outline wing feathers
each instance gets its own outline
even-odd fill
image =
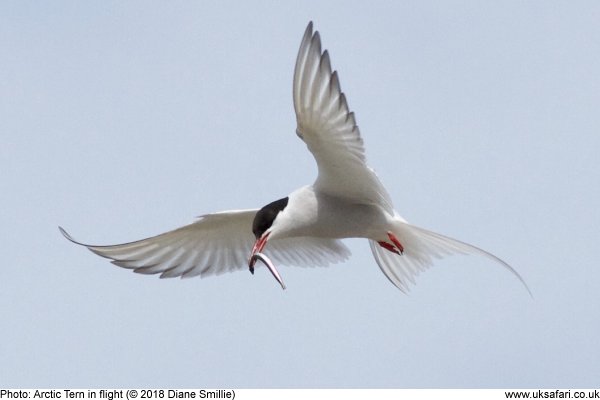
[[[247,268],[247,261],[254,239],[251,231],[252,221],[257,210],[244,210],[218,213],[202,216],[195,223],[152,237],[134,242],[108,246],[87,245],[75,240],[63,229],[59,228],[62,234],[72,242],[86,247],[96,254],[109,259],[117,266],[142,274],[160,274],[161,278],[205,276],[216,275]],[[325,266],[347,259],[350,254],[349,250],[337,239],[300,238],[278,239],[271,240],[265,250],[274,262],[287,265],[308,266]]]
[[[322,51],[321,40],[318,32],[313,32],[313,25],[309,23],[301,43],[295,67],[293,91],[294,105],[297,118],[297,134],[305,143],[315,158],[319,170],[318,177],[314,185],[315,189],[327,194],[369,204],[377,204],[392,214],[391,199],[375,174],[366,164],[364,146],[354,113],[350,111],[346,97],[341,89],[337,72],[332,70],[329,51]]]

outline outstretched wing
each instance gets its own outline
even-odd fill
[[[248,260],[254,239],[251,230],[252,222],[257,209],[220,212],[202,216],[192,224],[149,238],[129,243],[105,246],[89,245],[81,243],[72,238],[64,229],[59,228],[62,234],[72,242],[86,247],[91,251],[101,256],[112,260],[112,264],[144,274],[161,274],[160,278],[179,277],[210,276],[247,268]],[[276,263],[298,266],[325,266],[347,259],[350,253],[346,246],[339,240],[326,240],[310,238],[272,239],[264,252]]]
[[[332,72],[328,51],[322,52],[319,32],[313,32],[312,21],[307,27],[300,46],[295,68],[293,90],[294,105],[297,119],[297,134],[305,143],[314,156],[318,166],[318,177],[314,185],[317,190],[332,195],[371,204],[377,204],[392,212],[392,202],[387,192],[372,169],[367,166],[363,142],[355,118],[354,113],[350,111],[344,94],[341,90],[337,71]]]

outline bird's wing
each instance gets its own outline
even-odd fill
[[[177,229],[149,238],[129,243],[105,246],[87,245],[74,240],[64,229],[60,228],[61,233],[72,242],[86,247],[91,251],[101,256],[112,260],[112,264],[144,274],[161,274],[160,278],[175,277],[186,277],[218,275],[227,272],[248,268],[248,260],[254,240],[251,230],[252,222],[257,209],[220,212],[202,216],[195,222]],[[346,246],[339,240],[327,240],[308,238],[275,239],[270,241],[265,252],[275,263],[300,266],[324,266],[347,259],[350,253]]]
[[[294,105],[297,119],[297,135],[304,141],[316,160],[318,167],[318,177],[315,183],[315,189],[328,194],[371,204],[377,204],[392,212],[392,203],[390,197],[374,172],[366,163],[364,146],[353,112],[350,112],[345,96],[340,87],[337,71],[332,72],[328,51],[322,52],[319,32],[313,32],[312,21],[307,27],[301,43],[295,67],[293,90]]]

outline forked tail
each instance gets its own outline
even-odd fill
[[[474,246],[410,224],[398,221],[392,233],[397,237],[404,247],[404,251],[401,256],[384,248],[376,241],[370,240],[370,246],[374,257],[381,270],[392,283],[402,291],[406,293],[409,289],[408,282],[415,283],[414,279],[419,273],[432,265],[434,259],[439,259],[452,254],[477,254],[482,255],[500,264],[518,278],[530,295],[533,297],[529,288],[521,276],[507,263],[493,254]]]

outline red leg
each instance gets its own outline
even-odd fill
[[[400,241],[397,238],[392,232],[389,232],[387,233],[389,238],[398,250],[399,250],[400,254],[403,254],[404,250],[404,248]]]
[[[387,250],[396,254],[400,254],[398,250],[391,244],[387,243],[388,242],[379,241],[378,243],[379,245]]]

